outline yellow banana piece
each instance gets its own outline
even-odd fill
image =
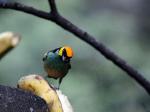
[[[58,96],[55,89],[49,85],[45,79],[41,76],[33,74],[31,75],[25,76],[21,78],[18,82],[18,88],[20,88],[24,90],[29,91],[40,97],[44,99],[48,105],[50,112],[64,112],[62,108],[62,105]]]
[[[12,32],[2,32],[4,33],[0,33],[0,57],[1,57],[5,54],[10,50],[13,48],[19,43],[20,39],[20,35]]]

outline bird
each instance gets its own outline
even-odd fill
[[[71,68],[71,61],[70,63],[72,56],[73,58],[73,53],[74,55],[72,48],[68,46],[62,46],[64,47],[55,48],[57,49],[50,50],[44,54],[43,58],[44,68],[47,73],[47,76],[50,78],[59,79],[58,90],[60,87],[61,83],[63,79],[67,74],[68,72]]]

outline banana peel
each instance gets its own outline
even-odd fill
[[[49,108],[49,112],[73,112],[72,106],[71,105],[68,100],[68,98],[64,95],[62,94],[60,90],[57,90],[47,83],[47,82],[42,76],[34,74],[30,74],[32,75],[25,76],[21,78],[18,82],[18,88],[20,88],[24,90],[29,91],[38,96],[44,99],[46,102]]]

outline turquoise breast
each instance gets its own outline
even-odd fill
[[[44,62],[44,67],[50,77],[54,77],[55,78],[60,77],[64,77],[68,72],[70,65],[70,63],[66,63],[62,61],[60,56],[58,54],[51,52],[50,51],[47,55],[47,58]]]

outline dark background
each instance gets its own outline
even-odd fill
[[[60,89],[68,96],[74,108],[75,112],[150,112],[150,98],[143,88],[141,87],[133,80],[117,67],[107,60],[90,46],[85,43],[53,23],[24,13],[10,10],[4,10],[0,9],[0,32],[11,31],[20,33],[22,36],[21,44],[1,60],[0,67],[0,84],[3,85],[13,86],[15,87],[19,78],[25,75],[33,73],[42,74],[42,75],[46,74],[43,69],[42,58],[45,52],[60,46],[69,45],[74,49],[74,56],[72,60],[72,68],[63,82]],[[150,44],[150,0],[56,0],[60,13],[75,24],[95,36],[100,41],[107,45],[107,46],[130,64],[136,68],[150,81]],[[50,11],[46,0],[19,0],[19,2],[47,11]],[[56,81],[52,80],[51,82],[57,85]],[[9,1],[13,0],[6,0]]]

